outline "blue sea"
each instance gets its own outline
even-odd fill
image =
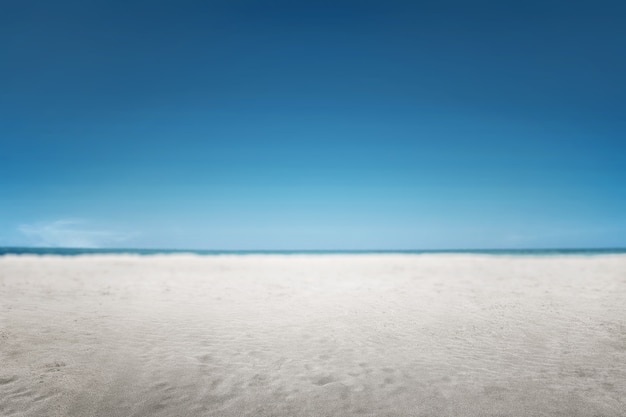
[[[586,249],[582,248],[566,249],[509,249],[457,250],[199,250],[145,249],[109,248],[105,249],[99,248],[69,248],[47,247],[43,248],[25,247],[0,247],[0,256],[7,255],[48,255],[71,256],[97,254],[127,254],[147,256],[152,255],[175,254],[191,254],[211,256],[222,255],[270,255],[274,254],[285,255],[317,254],[332,255],[353,254],[357,255],[380,254],[462,254],[537,256],[564,255],[591,255],[626,254],[626,248],[592,248]]]

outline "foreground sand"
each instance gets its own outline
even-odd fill
[[[626,256],[562,257],[508,257],[433,255],[317,256],[126,257],[122,256],[46,257],[0,257],[0,415],[5,416],[519,416],[626,416]]]

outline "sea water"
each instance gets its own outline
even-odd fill
[[[444,250],[194,250],[172,249],[147,249],[125,248],[71,248],[49,247],[38,248],[32,247],[0,247],[0,256],[5,255],[56,255],[65,256],[115,254],[150,255],[177,254],[214,255],[301,255],[305,254],[340,255],[350,254],[359,255],[382,254],[409,254],[413,255],[428,254],[462,254],[540,256],[559,255],[591,255],[626,254],[626,248],[567,248],[561,249],[557,248],[543,249],[466,249]]]

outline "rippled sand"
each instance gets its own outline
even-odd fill
[[[458,416],[626,416],[626,256],[563,257],[506,257],[443,255],[319,256],[164,256],[160,257],[86,256],[73,258],[0,257],[0,415],[8,416]]]

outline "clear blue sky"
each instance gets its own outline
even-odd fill
[[[27,245],[222,249],[390,249],[592,247],[626,246],[626,4],[622,1],[456,1],[280,0],[146,1],[124,0],[7,1],[0,2],[0,246]]]

